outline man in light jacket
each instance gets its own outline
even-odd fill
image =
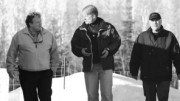
[[[33,13],[28,14],[25,22],[26,22],[27,27],[19,31],[13,36],[12,41],[7,54],[7,58],[6,62],[7,66],[7,71],[9,75],[13,80],[14,76],[14,72],[15,68],[17,65],[17,59],[18,57],[19,76],[22,89],[25,101],[38,101],[38,96],[40,100],[41,101],[51,101],[51,97],[52,91],[51,87],[52,83],[52,79],[53,71],[55,74],[58,65],[59,59],[58,54],[58,50],[55,38],[54,37],[51,33],[42,27],[41,21],[41,17],[40,13],[36,12],[31,12]]]

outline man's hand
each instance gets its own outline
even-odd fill
[[[105,50],[103,50],[102,54],[104,54],[100,57],[102,58],[106,58],[108,56],[109,52],[106,48]]]
[[[90,56],[92,53],[85,52],[87,51],[87,48],[83,48],[81,51],[84,56]]]
[[[51,69],[55,74],[57,70],[57,68],[56,67],[52,67]]]
[[[12,79],[16,78],[15,77],[14,71],[8,71],[9,77]]]
[[[53,75],[55,75],[57,70],[57,67],[51,67],[51,69],[53,73]]]

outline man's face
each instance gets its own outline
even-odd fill
[[[40,17],[36,16],[35,16],[32,21],[33,22],[28,25],[30,25],[30,29],[31,28],[35,31],[41,31],[42,26],[41,19]]]
[[[90,24],[94,22],[96,19],[95,14],[87,14],[87,12],[85,10],[83,13],[84,22],[87,24]]]
[[[149,20],[150,28],[151,26],[152,30],[156,31],[161,27],[162,21],[161,19],[157,20]]]

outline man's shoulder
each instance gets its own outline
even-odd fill
[[[145,40],[149,38],[149,36],[150,32],[146,31],[141,32],[138,36],[137,39],[139,42],[143,42],[143,40]]]
[[[163,29],[162,34],[164,36],[170,38],[175,37],[174,33],[169,30],[165,29]]]
[[[75,33],[80,33],[81,32],[86,33],[84,32],[88,30],[86,29],[85,25],[81,24],[83,25],[78,26],[75,30]]]
[[[113,26],[110,22],[106,22],[106,26],[109,28],[114,28],[114,24]]]
[[[26,28],[23,28],[15,33],[14,37],[21,35],[25,33],[29,33],[28,30],[28,28],[24,27]]]
[[[99,22],[101,26],[105,27],[106,25],[106,27],[110,26],[114,26],[109,22],[104,20],[103,18],[99,17],[98,18]]]
[[[101,27],[99,28],[107,30],[110,29],[115,29],[115,28],[110,22],[106,22],[104,20],[101,24]]]
[[[168,34],[170,35],[174,35],[173,32],[172,32],[169,30],[164,29],[163,31]]]
[[[148,31],[144,31],[140,33],[139,36],[145,36],[150,34],[150,32]]]

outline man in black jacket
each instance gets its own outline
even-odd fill
[[[141,74],[140,78],[142,79],[143,83],[144,94],[146,98],[146,101],[156,101],[156,93],[159,100],[160,101],[168,101],[168,97],[169,93],[170,83],[172,76],[172,62],[174,65],[179,78],[180,76],[180,56],[180,51],[179,44],[175,36],[172,32],[165,30],[162,25],[162,21],[161,17],[159,13],[154,12],[150,14],[149,19],[150,28],[146,31],[142,32],[138,37],[134,45],[131,56],[130,65],[130,71],[133,78],[137,79],[138,71],[140,68]]]
[[[71,41],[72,51],[75,55],[79,57],[83,57],[83,69],[85,78],[86,88],[88,96],[88,101],[99,101],[99,93],[98,95],[99,87],[99,83],[100,85],[101,95],[102,101],[111,101],[113,100],[112,95],[112,75],[114,68],[114,60],[113,56],[119,48],[120,46],[120,41],[121,43],[120,37],[117,32],[113,25],[104,21],[104,20],[99,17],[98,16],[98,12],[97,8],[93,5],[87,5],[82,11],[83,16],[84,20],[84,23],[78,28],[77,28]]]

